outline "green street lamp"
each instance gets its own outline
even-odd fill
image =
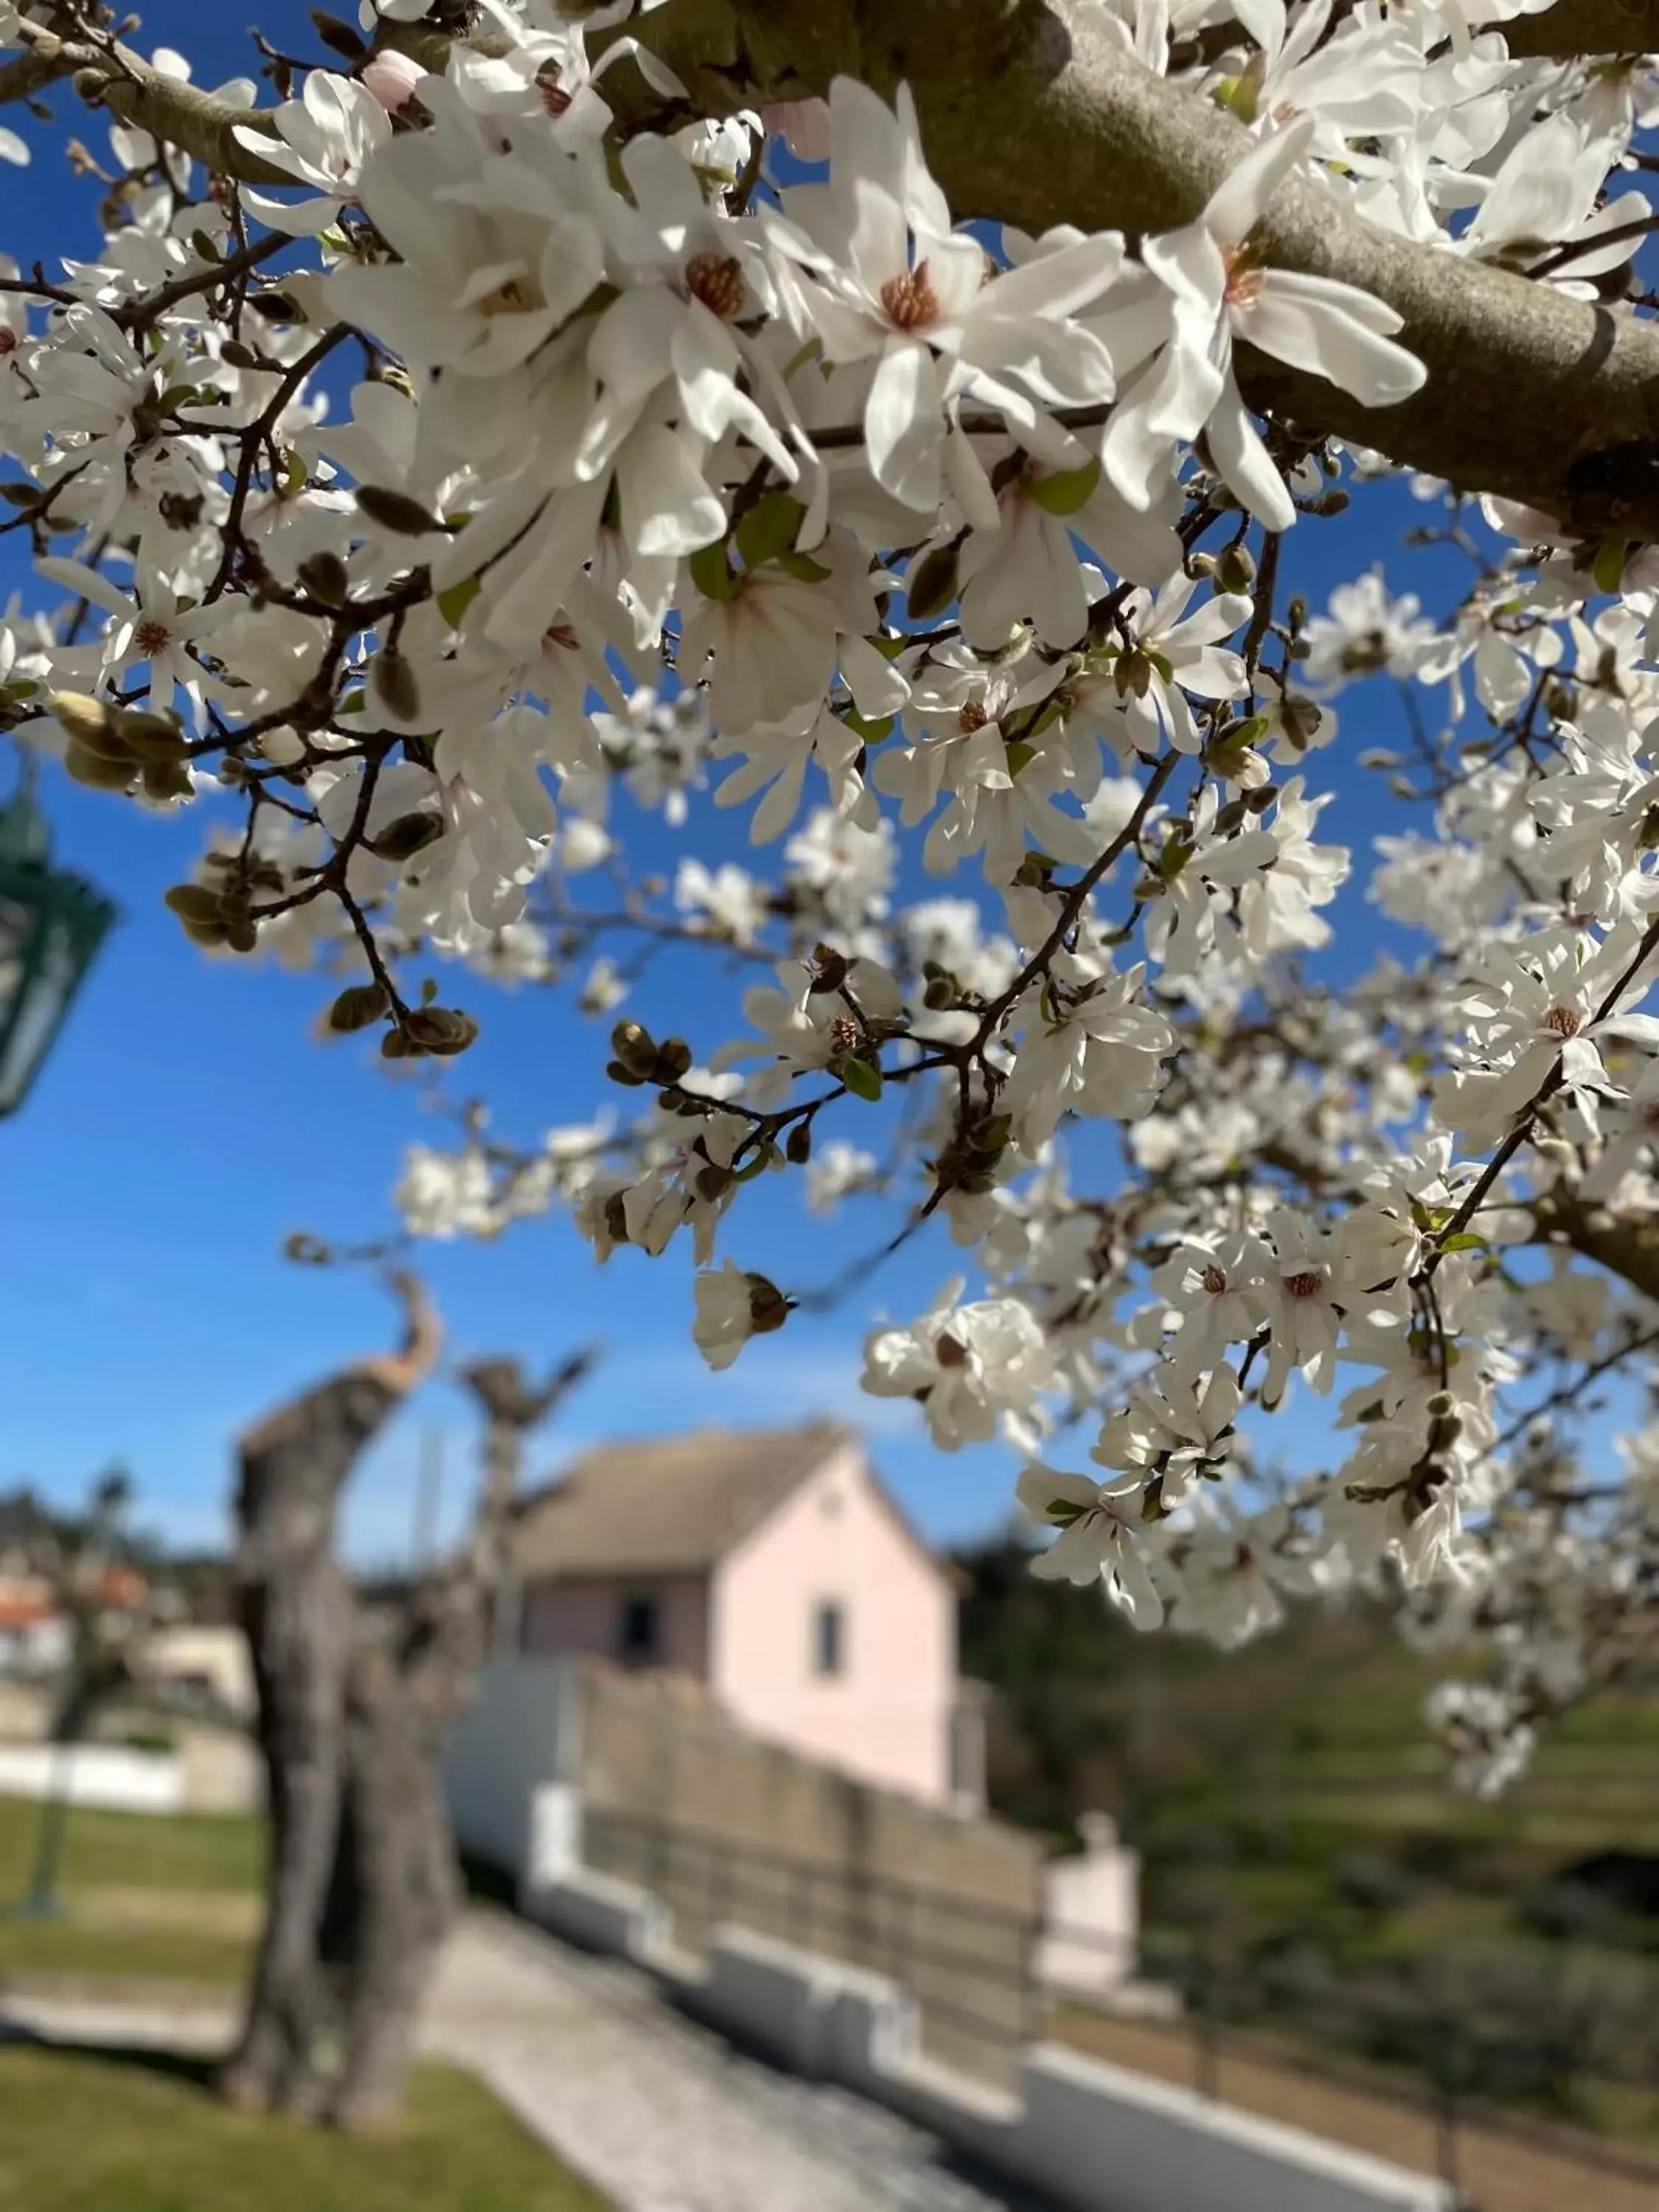
[[[47,825],[31,794],[32,775],[26,768],[24,782],[0,814],[0,1118],[14,1113],[24,1099],[114,918],[116,909],[84,878],[51,865]]]

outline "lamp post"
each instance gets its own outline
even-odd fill
[[[17,792],[0,813],[0,1119],[15,1111],[30,1089],[116,913],[114,908],[85,878],[51,865],[48,829],[32,794],[32,762]]]
[[[11,801],[0,811],[0,1119],[16,1111],[32,1085],[116,913],[114,908],[84,878],[52,866],[47,825],[33,797],[33,761],[27,757],[22,780]],[[68,1808],[72,1746],[56,1745],[30,1892],[22,1910],[29,1917],[55,1913],[55,1875]]]

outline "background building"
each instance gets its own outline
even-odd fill
[[[672,1670],[699,1683],[726,1714],[752,1732],[861,1778],[937,1803],[980,1804],[983,1777],[981,1702],[957,1680],[955,1571],[927,1550],[871,1468],[857,1436],[835,1423],[773,1431],[706,1431],[594,1449],[518,1510],[510,1640],[526,1656],[603,1656],[626,1666]]]

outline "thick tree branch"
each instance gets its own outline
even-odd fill
[[[0,71],[0,100],[21,97],[66,75],[86,105],[105,108],[123,121],[183,150],[215,173],[258,185],[292,185],[294,178],[240,144],[233,134],[239,124],[263,132],[270,128],[269,112],[240,108],[192,85],[164,76],[131,49],[115,41],[106,50],[24,25],[30,51]]]
[[[472,1597],[487,1597],[499,1586],[507,1565],[507,1530],[513,1500],[521,1476],[525,1440],[529,1431],[544,1419],[591,1370],[598,1354],[589,1346],[566,1358],[538,1390],[527,1384],[517,1359],[498,1358],[475,1363],[463,1371],[463,1380],[477,1400],[487,1420],[484,1444],[485,1476],[477,1510],[469,1554],[453,1583]]]
[[[917,97],[927,158],[959,216],[1001,217],[1034,232],[1060,222],[1154,233],[1190,221],[1251,142],[1241,125],[1206,100],[1152,76],[1073,0],[671,0],[635,27],[686,83],[694,109],[717,112],[824,93],[836,73],[856,74],[885,94],[908,81]],[[1542,508],[1592,536],[1619,526],[1659,533],[1659,328],[1451,252],[1392,236],[1349,210],[1336,191],[1311,178],[1296,181],[1279,197],[1260,231],[1270,262],[1353,283],[1388,301],[1405,317],[1402,337],[1429,367],[1426,388],[1397,407],[1371,412],[1320,377],[1246,355],[1240,379],[1250,403],[1301,427],[1380,448],[1401,464]],[[635,104],[636,120],[661,105],[626,64],[606,76],[606,97]]]
[[[1620,1277],[1641,1294],[1659,1303],[1659,1221],[1649,1216],[1613,1215],[1604,1209],[1585,1206],[1563,1185],[1531,1201],[1531,1209],[1541,1238],[1563,1240],[1574,1249]]]

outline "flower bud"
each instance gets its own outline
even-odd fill
[[[386,647],[377,654],[370,665],[371,681],[380,700],[391,713],[405,722],[418,718],[421,706],[419,687],[411,665],[403,654]]]
[[[336,1033],[347,1034],[360,1030],[381,1019],[390,1007],[387,995],[381,983],[377,981],[349,987],[339,994],[328,1012],[327,1026]]]
[[[60,691],[51,697],[52,712],[75,745],[106,761],[125,763],[131,769],[132,751],[118,729],[115,713],[106,702],[88,695]]]
[[[417,536],[430,533],[441,526],[426,506],[402,491],[391,488],[364,484],[357,487],[356,496],[359,510],[380,528],[398,535]]]
[[[1215,559],[1214,572],[1217,590],[1229,593],[1248,592],[1256,580],[1256,566],[1247,545],[1241,542],[1224,549]]]
[[[347,567],[338,555],[326,549],[313,553],[300,564],[296,574],[311,596],[329,607],[337,608],[344,605],[349,589]]]
[[[124,792],[130,788],[137,774],[136,764],[130,758],[124,763],[106,758],[82,745],[72,744],[66,750],[64,765],[70,779],[88,787],[106,791]]]
[[[647,1030],[636,1020],[623,1018],[614,1026],[611,1038],[611,1051],[616,1060],[636,1079],[649,1079],[653,1077],[657,1056],[657,1048]]]
[[[205,885],[187,882],[173,885],[164,894],[164,903],[188,927],[195,924],[220,926],[223,919],[222,904],[218,894]]]
[[[442,836],[445,825],[441,817],[430,811],[417,811],[397,817],[374,837],[365,841],[372,852],[387,862],[402,863]]]
[[[167,717],[141,711],[123,709],[115,711],[111,718],[113,732],[118,741],[145,763],[179,763],[189,758],[190,746],[178,726]]]
[[[959,547],[955,539],[930,551],[911,564],[907,575],[907,607],[910,621],[923,623],[944,612],[958,595]]]
[[[417,1010],[408,1016],[404,1027],[411,1044],[420,1051],[442,1057],[456,1056],[468,1049],[480,1034],[477,1021],[461,1009],[430,1006]]]
[[[1283,698],[1280,713],[1281,726],[1285,736],[1297,750],[1304,750],[1316,734],[1323,720],[1322,710],[1311,698],[1287,692]]]
[[[783,1326],[790,1309],[790,1302],[770,1279],[762,1274],[749,1273],[746,1277],[750,1290],[750,1310],[751,1327],[756,1334],[773,1333]]]
[[[189,770],[180,761],[148,761],[143,765],[141,780],[145,796],[159,804],[188,799],[193,795],[194,787]]]

